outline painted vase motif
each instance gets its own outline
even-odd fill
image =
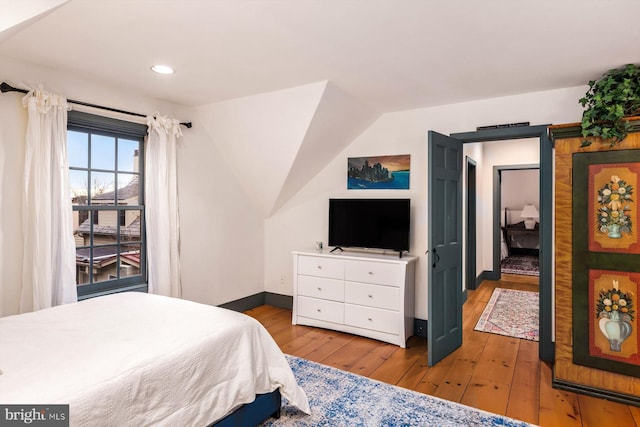
[[[617,312],[611,312],[611,318],[601,318],[599,321],[599,327],[601,331],[608,340],[610,345],[610,351],[621,352],[621,344],[631,335],[632,327],[629,323],[622,320]]]
[[[611,224],[607,226],[608,232],[607,236],[610,238],[621,238],[622,236],[620,232],[620,225],[618,224]]]

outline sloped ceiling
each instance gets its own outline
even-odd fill
[[[1,23],[8,17],[14,25],[0,34],[0,56],[40,65],[138,94],[191,107],[213,120],[221,114],[240,121],[220,122],[217,130],[190,117],[179,117],[206,128],[232,164],[265,215],[278,208],[334,155],[381,113],[582,85],[613,67],[640,62],[636,41],[640,39],[640,2],[633,0],[532,0],[436,1],[416,0],[209,0],[68,0],[4,0]],[[149,69],[155,63],[171,64],[177,71],[173,76],[153,75]],[[263,156],[251,171],[243,170],[242,160],[253,153]],[[277,98],[283,103],[273,110],[259,108],[263,96]],[[250,135],[247,126],[260,126],[262,137]],[[249,120],[248,111],[254,110],[267,119]],[[273,182],[265,185],[258,172],[268,172]],[[127,105],[111,105],[125,110]],[[289,90],[291,97],[280,95]],[[283,120],[288,115],[296,120]]]
[[[329,82],[325,81],[279,91],[226,101],[197,108],[197,122],[203,127],[227,163],[233,165],[237,179],[265,217],[269,216],[285,203],[332,159],[362,130],[371,123],[375,116]],[[212,168],[218,160],[212,158]],[[224,185],[224,183],[211,183],[211,185]]]
[[[371,124],[377,116],[372,110],[368,109],[330,82],[328,82],[303,140],[296,154],[296,158],[290,169],[273,208],[272,213],[282,206],[314,176],[348,145],[351,141]]]
[[[299,151],[326,86],[326,81],[315,84],[212,104],[198,108],[197,123],[205,128],[212,141],[236,173],[236,177],[265,217],[269,215]],[[223,159],[212,159],[212,168],[217,162]],[[216,185],[222,183],[210,183]]]
[[[4,0],[0,5],[2,9],[0,15],[0,42],[6,39],[32,24],[54,10],[61,5],[70,0],[32,0],[28,1],[22,0]]]

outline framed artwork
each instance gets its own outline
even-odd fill
[[[402,155],[380,156],[366,157],[348,158],[347,178],[347,189],[409,189],[410,175],[410,155]]]
[[[640,224],[640,210],[635,200],[635,192],[640,181],[640,150],[621,150],[601,152],[577,153],[573,155],[572,231],[573,249],[572,296],[573,318],[573,363],[613,372],[640,377],[640,333],[636,313],[637,296],[640,292],[640,241],[637,228]]]

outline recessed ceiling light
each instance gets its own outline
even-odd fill
[[[152,71],[153,71],[160,74],[172,74],[174,73],[174,69],[166,65],[162,65],[158,64],[151,67]]]

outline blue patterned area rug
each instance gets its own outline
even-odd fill
[[[493,293],[474,329],[474,330],[535,341],[539,341],[539,293],[536,292],[496,288]]]
[[[306,415],[291,406],[284,398],[281,419],[269,419],[263,426],[376,426],[437,426],[441,427],[476,426],[531,426],[526,423],[466,406],[377,381],[368,378],[292,356],[287,355],[288,361],[299,384],[306,391],[312,411],[312,415]]]

